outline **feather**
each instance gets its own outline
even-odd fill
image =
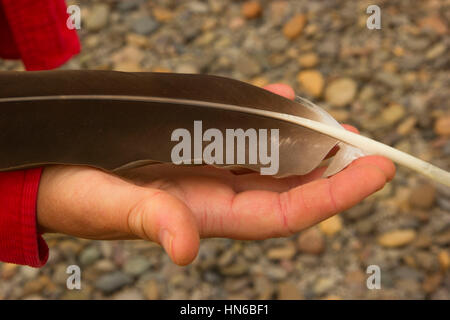
[[[235,80],[216,76],[161,73],[130,73],[106,71],[84,71],[0,72],[0,106],[2,114],[0,121],[0,146],[3,155],[0,159],[0,170],[10,170],[57,163],[87,165],[111,171],[115,171],[152,162],[172,162],[172,150],[179,143],[171,138],[174,131],[180,127],[195,132],[195,127],[201,120],[201,129],[216,128],[225,136],[228,128],[261,130],[278,129],[279,166],[276,176],[301,175],[310,172],[319,165],[333,147],[339,145],[340,149],[327,168],[326,175],[331,175],[341,170],[358,157],[369,154],[383,155],[446,185],[450,185],[450,173],[386,145],[343,129],[327,112],[299,96],[293,101],[254,86]],[[259,158],[257,163],[249,163],[249,149],[254,146],[248,143],[245,162],[239,164],[236,149],[224,151],[223,160],[229,155],[235,164],[255,171],[265,166]],[[200,141],[200,154],[195,148],[188,160],[195,164],[202,163],[202,151],[210,142]],[[225,161],[216,165],[226,166]],[[270,141],[274,138],[271,130]]]

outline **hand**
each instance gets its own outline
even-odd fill
[[[134,169],[128,172],[126,177],[120,177],[90,167],[78,166],[52,165],[44,169],[39,188],[37,213],[38,223],[41,232],[57,232],[90,239],[144,239],[160,243],[176,264],[187,265],[197,256],[200,238],[215,237],[224,237],[236,239],[260,239],[288,236],[355,205],[369,195],[383,187],[395,175],[395,168],[391,160],[378,156],[368,156],[356,160],[341,172],[327,179],[319,178],[326,168],[319,168],[304,176],[296,176],[279,179],[254,173],[236,175],[229,171],[208,166],[183,167],[170,164],[153,165]],[[289,98],[294,98],[294,91],[286,85],[270,85],[265,88]],[[349,130],[356,131],[353,127],[347,126]]]

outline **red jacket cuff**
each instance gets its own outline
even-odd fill
[[[47,245],[42,237],[37,231],[36,207],[39,184],[42,168],[29,169],[29,170],[5,172],[0,173],[0,260],[6,262],[27,265],[34,267],[41,267],[47,262],[49,250]]]

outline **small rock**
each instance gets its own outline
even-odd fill
[[[18,269],[18,265],[9,263],[4,263],[1,267],[1,273],[0,271],[1,278],[5,280],[9,279],[15,275]]]
[[[147,47],[149,44],[148,38],[145,36],[133,33],[129,33],[126,37],[127,43],[130,45],[143,48]]]
[[[267,257],[272,260],[281,260],[285,259],[289,260],[290,259],[296,254],[296,250],[295,246],[291,243],[283,247],[274,248],[270,249],[267,253]]]
[[[91,246],[89,247],[84,249],[81,253],[79,259],[82,266],[87,266],[93,263],[100,258],[101,253],[100,253],[99,249],[95,246]]]
[[[350,114],[347,110],[341,109],[330,109],[332,110],[328,110],[331,116],[337,121],[341,123],[345,122],[350,118]]]
[[[232,248],[230,248],[222,253],[219,257],[217,261],[217,264],[221,267],[227,266],[228,265],[235,260],[236,256],[236,251]]]
[[[243,75],[248,77],[252,77],[259,74],[262,70],[261,66],[258,64],[256,60],[248,56],[248,55],[244,54],[240,55],[236,62],[235,66],[236,70],[243,74]]]
[[[301,67],[306,68],[311,68],[317,66],[319,59],[318,55],[312,52],[308,53],[306,53],[302,55],[298,58],[298,62]]]
[[[316,227],[312,227],[302,232],[299,236],[297,241],[298,245],[299,251],[306,253],[313,254],[317,255],[322,253],[325,248],[325,241],[322,234]]]
[[[156,280],[150,280],[146,283],[144,291],[145,297],[149,300],[155,300],[159,299],[160,295],[159,288],[158,284]]]
[[[240,278],[227,278],[225,279],[224,288],[227,292],[238,292],[244,290],[249,286],[249,282],[250,282],[248,277],[242,277]]]
[[[404,246],[412,242],[416,237],[416,233],[414,230],[410,229],[406,229],[402,230],[396,230],[387,232],[381,235],[377,240],[378,242],[381,246],[391,248]]]
[[[399,135],[405,136],[411,133],[417,122],[417,118],[415,116],[411,116],[407,118],[399,124],[396,130]]]
[[[116,293],[113,298],[115,300],[144,300],[144,298],[142,294],[139,290],[135,289],[126,289],[126,290]]]
[[[159,26],[158,22],[153,19],[152,17],[147,15],[139,18],[135,20],[132,24],[132,30],[136,33],[142,35],[148,35],[152,33],[157,30]]]
[[[446,115],[438,118],[435,123],[434,128],[435,133],[442,136],[450,136],[450,115]]]
[[[26,282],[23,288],[23,295],[25,296],[33,294],[40,293],[47,285],[51,284],[51,279],[46,275],[42,275],[38,277],[38,278],[30,280],[31,281]]]
[[[199,73],[199,71],[197,67],[195,65],[186,63],[184,64],[178,65],[175,69],[175,73],[194,74]]]
[[[294,39],[300,35],[304,28],[306,24],[307,18],[306,20],[306,15],[302,14],[297,14],[286,23],[283,28],[283,33],[285,37],[291,40]]]
[[[93,266],[93,268],[97,271],[104,273],[107,272],[111,272],[115,270],[116,269],[116,265],[110,260],[106,259],[104,259],[97,261]]]
[[[142,50],[134,46],[130,45],[128,45],[113,53],[111,56],[110,60],[115,64],[117,64],[121,62],[132,62],[138,64],[143,60],[144,54]]]
[[[450,266],[450,256],[447,250],[441,250],[438,255],[438,260],[441,268],[444,272],[448,270]]]
[[[258,292],[258,299],[260,300],[264,300],[271,299],[275,290],[273,283],[265,277],[261,276],[259,276],[255,278],[254,282],[254,286],[253,286],[256,292]]]
[[[282,280],[286,278],[288,274],[286,270],[284,268],[276,266],[270,266],[265,269],[265,273],[270,279],[277,280]]]
[[[324,85],[324,80],[322,75],[319,71],[315,70],[308,70],[302,71],[297,75],[297,80],[304,91],[311,96],[316,98],[320,96],[322,93]]]
[[[342,219],[339,215],[335,215],[319,223],[319,227],[322,232],[328,236],[332,236],[339,232],[342,228]]]
[[[410,204],[414,207],[416,207],[422,209],[428,209],[432,207],[435,201],[436,195],[436,189],[433,185],[429,184],[423,184],[416,187],[414,188],[411,193],[409,199]]]
[[[167,22],[173,19],[173,13],[172,11],[162,7],[155,7],[152,12],[153,15],[157,21],[162,22]]]
[[[27,279],[32,279],[36,277],[37,277],[40,272],[40,269],[27,266],[20,266],[20,272],[26,280]]]
[[[303,299],[303,298],[296,286],[293,283],[289,282],[283,282],[278,285],[278,289],[277,291],[279,300],[299,300]]]
[[[405,113],[405,110],[403,106],[399,104],[395,103],[394,103],[392,104],[391,104],[386,108],[382,111],[381,116],[385,122],[389,125],[393,125],[394,124],[404,117]]]
[[[256,18],[260,16],[262,12],[262,8],[261,4],[257,1],[247,1],[242,5],[241,12],[243,16],[247,19],[252,19]]]
[[[445,53],[447,49],[446,45],[442,42],[440,42],[427,51],[426,56],[427,59],[432,60],[438,57],[444,53]]]
[[[422,288],[425,292],[425,293],[429,294],[435,291],[439,287],[442,282],[443,278],[442,274],[438,272],[426,277],[422,284]]]
[[[236,259],[236,261],[232,264],[228,266],[222,267],[219,269],[221,273],[222,274],[226,276],[240,276],[246,274],[248,271],[249,267],[245,260],[241,259]]]
[[[142,274],[151,267],[151,263],[148,258],[138,256],[138,257],[131,258],[125,262],[124,266],[123,267],[123,271],[127,274],[133,276],[137,276]]]
[[[332,278],[328,277],[322,277],[317,280],[313,287],[313,291],[316,295],[320,296],[324,294],[329,290],[334,287],[335,282]]]
[[[86,21],[86,28],[91,31],[97,31],[105,27],[109,21],[110,9],[108,5],[99,3],[100,4],[95,4],[92,9],[87,16]]]
[[[346,219],[354,220],[358,220],[370,214],[374,211],[375,204],[372,202],[365,201],[361,203],[347,210],[346,210],[344,214]]]
[[[343,107],[352,102],[357,92],[357,85],[355,81],[349,78],[341,78],[333,81],[327,86],[325,93],[325,98],[328,103],[333,106],[338,107]]]
[[[429,272],[433,272],[438,271],[439,267],[439,264],[438,257],[434,254],[427,251],[416,251],[414,254],[415,260],[417,264],[418,267],[424,270]]]
[[[132,283],[132,278],[124,273],[119,271],[117,271],[112,273],[101,276],[95,283],[95,287],[105,293],[108,294],[120,289],[121,288]]]
[[[133,61],[123,61],[115,64],[113,68],[114,71],[131,72],[141,72],[142,70],[142,69],[139,64]]]
[[[143,0],[128,0],[126,1],[119,1],[117,5],[118,9],[122,11],[128,11],[136,9],[142,1]]]

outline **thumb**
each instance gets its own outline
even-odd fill
[[[39,228],[46,232],[59,232],[78,237],[93,239],[119,239],[140,238],[157,242],[161,244],[174,262],[180,265],[185,265],[191,262],[196,257],[199,246],[199,235],[195,218],[189,208],[178,198],[162,190],[142,187],[127,182],[120,178],[102,171],[88,167],[76,166],[57,166],[45,167],[40,182],[37,205],[37,216]]]
[[[127,214],[127,224],[130,229],[131,233],[141,238],[155,241],[161,244],[172,259],[174,263],[181,265],[186,265],[193,261],[197,254],[199,246],[199,236],[195,220],[193,215],[189,208],[180,200],[174,196],[162,190],[137,187],[142,193],[141,199],[131,204]]]

